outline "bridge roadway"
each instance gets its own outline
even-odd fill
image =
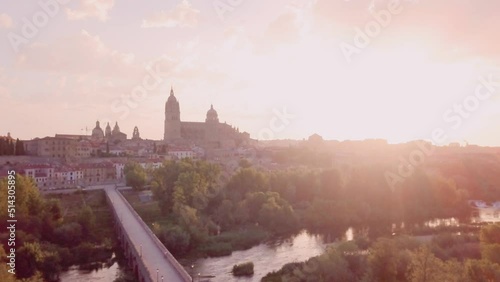
[[[140,281],[157,281],[157,277],[162,282],[192,281],[190,276],[161,243],[132,208],[120,192],[113,187],[108,187],[104,189],[111,203],[116,215],[119,219],[121,226],[128,238],[131,246],[125,248],[134,248],[134,252],[138,258],[134,258],[142,261],[139,267],[145,267],[145,271],[150,275],[143,275],[144,277],[139,277]],[[163,280],[160,279],[163,275]]]

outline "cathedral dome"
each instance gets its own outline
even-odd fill
[[[96,122],[96,126],[92,131],[92,138],[99,139],[105,138],[104,137],[104,133],[102,129],[101,130],[99,121]]]
[[[217,111],[213,108],[213,105],[210,106],[212,107],[208,110],[206,118],[206,122],[219,122],[218,115]]]

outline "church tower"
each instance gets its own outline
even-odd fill
[[[112,134],[111,128],[109,124],[109,122],[108,122],[106,127],[105,130],[105,137],[108,141],[111,137],[111,132]]]
[[[143,139],[140,136],[139,130],[137,126],[135,126],[133,132],[132,136],[132,140],[136,141],[141,140]]]
[[[180,108],[179,103],[174,95],[173,87],[171,88],[170,95],[166,103],[165,108],[165,113],[164,136],[164,141],[170,141],[177,140],[181,138],[181,129],[180,112]]]

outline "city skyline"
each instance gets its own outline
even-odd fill
[[[123,131],[130,136],[137,125],[143,138],[159,140],[163,138],[164,105],[173,84],[184,120],[203,121],[211,103],[218,112],[220,120],[238,127],[256,139],[266,135],[277,112],[287,112],[292,117],[288,123],[271,130],[275,139],[302,139],[316,133],[327,139],[352,140],[381,138],[393,143],[432,138],[434,130],[441,128],[448,137],[447,143],[457,141],[488,146],[500,146],[500,134],[495,131],[500,123],[499,46],[497,26],[500,20],[494,16],[500,4],[490,1],[473,4],[463,1],[443,1],[438,4],[425,1],[315,1],[277,1],[273,2],[227,1],[153,1],[139,5],[129,1],[67,1],[46,0],[23,5],[13,3],[3,4],[0,16],[0,111],[6,116],[0,122],[1,135],[10,134],[21,139],[50,136],[57,133],[84,134],[87,126],[89,133],[97,119],[103,124],[118,122]],[[130,101],[133,92],[155,68],[163,74],[161,81],[136,100]],[[486,91],[485,80],[494,91],[483,99],[471,100],[480,84]],[[31,37],[23,33],[31,23],[36,28]],[[39,25],[44,13],[48,16],[45,24]],[[461,113],[457,105],[470,110]],[[439,16],[443,13],[449,16],[445,19]]]

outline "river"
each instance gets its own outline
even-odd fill
[[[80,270],[77,266],[73,266],[68,269],[60,274],[60,281],[63,282],[111,282],[118,278],[122,272],[122,269],[115,260],[111,260],[114,261],[111,265],[102,264],[102,268],[95,270]]]
[[[203,277],[212,275],[216,277],[209,280],[198,279],[194,281],[239,281],[252,282],[260,281],[267,273],[281,269],[285,264],[293,262],[302,262],[312,257],[322,254],[331,243],[325,243],[325,241],[330,242],[330,240],[324,240],[323,236],[310,234],[306,231],[303,231],[297,235],[285,240],[277,241],[261,244],[244,251],[235,251],[231,255],[222,257],[200,259],[193,261],[187,261],[181,262],[191,275],[195,276],[200,273]],[[254,275],[250,277],[239,278],[234,276],[230,273],[233,265],[252,261],[254,264]],[[426,221],[425,225],[432,228],[439,226],[459,226],[460,224],[457,218],[449,218],[447,219],[438,219]],[[498,222],[498,217],[489,217],[484,214],[471,218],[471,222]],[[338,238],[344,240],[352,240],[354,236],[354,228],[349,228],[345,233],[343,238]],[[339,242],[336,238],[334,242]]]
[[[242,281],[249,282],[260,281],[267,273],[281,269],[283,265],[293,262],[301,262],[323,253],[327,246],[331,245],[331,243],[325,243],[323,236],[310,234],[306,231],[299,232],[299,234],[287,239],[274,241],[258,245],[243,251],[234,251],[231,255],[222,257],[198,259],[193,261],[183,261],[181,262],[191,275],[201,274],[202,275],[214,275],[215,278],[203,281]],[[60,279],[61,282],[108,282],[116,279],[122,271],[116,262],[109,267],[104,266],[103,268],[96,271],[84,271],[74,267],[61,274]],[[239,278],[233,276],[230,272],[233,265],[250,261],[254,263],[254,274],[252,277]],[[458,220],[454,218],[440,219],[427,221],[425,225],[433,228],[440,225],[455,226],[460,224]],[[472,222],[499,222],[498,214],[492,216],[486,213],[480,213],[479,216],[472,217]],[[345,234],[343,240],[353,240],[353,228],[349,228]],[[195,280],[196,281],[202,281],[201,279]]]
[[[252,282],[260,281],[267,273],[281,269],[283,265],[293,262],[301,262],[323,253],[328,245],[324,241],[321,235],[312,235],[303,230],[301,233],[288,239],[270,242],[258,245],[243,251],[234,251],[231,255],[222,257],[199,259],[195,261],[187,262],[182,262],[190,274],[194,276],[198,273],[202,275],[213,275],[216,277],[205,281],[239,281]],[[250,277],[239,278],[235,277],[230,273],[233,265],[250,261],[254,263],[254,275]],[[196,281],[203,281],[201,279],[195,280]]]

